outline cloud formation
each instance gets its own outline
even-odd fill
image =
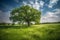
[[[44,6],[44,2],[42,1],[40,1],[40,6],[43,7]]]
[[[56,5],[59,0],[50,0],[48,7],[51,8],[55,5]]]
[[[48,22],[60,22],[60,9],[54,9],[53,12],[48,11],[45,15],[41,17],[41,23]]]
[[[33,1],[29,1],[29,3],[28,3],[24,1],[23,2],[24,5],[28,5],[38,10],[44,6],[44,2],[42,1],[38,2],[38,0],[35,0],[35,2]]]

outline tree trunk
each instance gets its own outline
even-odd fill
[[[16,24],[14,23],[13,21],[12,25]]]
[[[29,21],[27,22],[28,26],[30,26],[30,22]]]

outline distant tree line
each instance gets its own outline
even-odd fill
[[[51,24],[60,23],[60,22],[47,22],[43,23],[40,24]]]

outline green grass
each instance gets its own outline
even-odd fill
[[[23,26],[23,27],[19,27],[19,26],[13,27],[13,26],[7,27],[7,28],[0,28],[0,40],[60,40],[60,24],[40,24],[40,25],[32,25],[31,27],[27,27],[25,26],[25,27]],[[26,28],[25,27],[26,27]]]

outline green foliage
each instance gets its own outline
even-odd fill
[[[28,23],[29,26],[31,24],[29,23],[33,21],[38,23],[40,20],[40,18],[41,12],[27,5],[26,6],[22,6],[18,8],[16,8],[12,10],[10,19],[14,21],[13,22],[19,21],[22,22],[22,21]]]

